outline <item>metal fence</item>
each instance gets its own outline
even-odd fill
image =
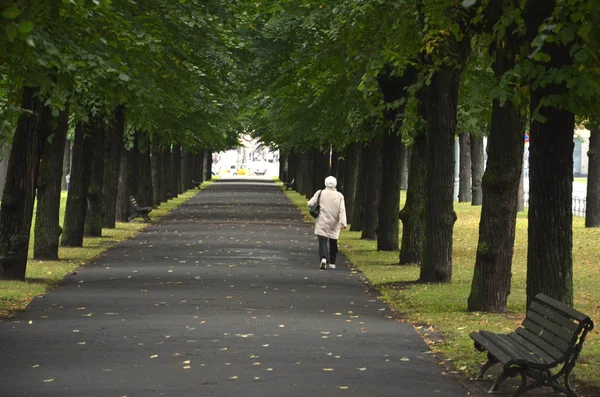
[[[573,197],[572,200],[572,211],[573,215],[583,217],[585,217],[586,213],[586,198],[578,197]],[[528,207],[529,202],[529,198],[528,194],[525,194],[524,203],[525,207]]]

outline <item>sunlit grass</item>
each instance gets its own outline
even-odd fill
[[[470,332],[482,329],[499,332],[512,332],[521,322],[525,313],[527,238],[527,217],[525,213],[518,213],[511,291],[508,304],[510,311],[506,314],[472,313],[465,310],[472,280],[481,207],[474,207],[469,204],[454,203],[458,219],[454,227],[453,254],[453,279],[451,284],[418,284],[414,282],[419,276],[419,266],[399,266],[399,252],[377,252],[376,241],[361,240],[361,232],[343,231],[340,240],[340,248],[354,266],[360,270],[373,286],[379,290],[383,299],[408,321],[421,327],[421,333],[429,343],[432,350],[440,353],[453,363],[454,368],[462,371],[468,376],[475,375],[486,358],[485,354],[478,352],[469,336]],[[573,224],[573,247],[575,307],[590,316],[596,323],[600,322],[600,229],[585,229],[583,218],[575,217]],[[594,331],[588,335],[579,361],[574,371],[575,379],[600,388],[600,332]],[[311,221],[306,206],[306,198],[291,190],[285,193],[301,210],[307,221]]]
[[[78,268],[88,263],[102,253],[118,243],[134,236],[150,224],[137,220],[128,223],[116,222],[116,229],[102,229],[102,237],[84,237],[83,247],[59,247],[59,261],[44,261],[29,259],[27,263],[26,281],[0,281],[0,318],[7,317],[26,307],[33,297],[46,293],[50,289]],[[198,193],[198,189],[191,189],[176,198],[163,203],[149,214],[152,221],[156,221],[178,206]],[[64,217],[67,196],[66,192],[62,192],[61,199],[60,214],[61,224]],[[33,226],[29,250],[29,258],[33,257]],[[203,182],[200,189],[208,187],[214,180]],[[32,224],[36,224],[34,219]]]

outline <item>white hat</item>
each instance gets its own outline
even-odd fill
[[[336,178],[332,176],[328,176],[325,180],[325,185],[326,187],[335,188],[337,184],[337,182]]]

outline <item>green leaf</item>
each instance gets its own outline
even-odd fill
[[[12,20],[16,19],[18,16],[22,14],[22,11],[14,7],[8,7],[2,14],[2,16],[7,19]]]
[[[12,24],[8,24],[5,28],[9,41],[13,41],[17,36],[18,34],[18,30],[16,26]]]
[[[36,24],[32,21],[24,20],[19,24],[19,32],[24,33],[28,33],[32,31],[35,25]]]
[[[478,1],[476,0],[463,0],[462,5],[464,8],[468,8],[474,5]]]

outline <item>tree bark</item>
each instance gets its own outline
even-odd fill
[[[399,251],[399,222],[396,216],[400,210],[400,194],[402,177],[403,153],[405,149],[402,139],[401,129],[403,122],[403,115],[406,105],[406,101],[397,103],[407,96],[407,90],[415,81],[418,73],[412,68],[407,68],[401,76],[394,75],[388,66],[378,75],[377,80],[385,102],[387,106],[384,112],[384,127],[381,150],[381,163],[386,175],[385,179],[380,176],[380,198],[378,208],[377,251]]]
[[[116,228],[116,212],[119,183],[120,174],[121,158],[124,145],[123,141],[125,125],[124,106],[118,106],[115,110],[111,123],[107,131],[107,135],[105,143],[105,157],[103,182],[103,192],[102,196],[103,204],[103,217],[102,226],[105,228]]]
[[[205,162],[204,171],[204,180],[207,181],[211,179],[212,179],[212,151],[209,149],[205,149],[204,152],[204,158]]]
[[[364,218],[361,239],[377,239],[379,221],[378,216],[378,210],[381,196],[382,164],[381,153],[383,140],[381,134],[372,140],[368,148],[368,158],[366,164],[366,170],[368,177],[365,184],[366,188],[364,206]]]
[[[63,163],[61,181],[61,190],[66,191],[68,187],[66,180],[66,176],[70,174],[71,168],[71,143],[69,140],[65,140],[64,154],[63,159]]]
[[[427,109],[428,134],[427,141],[427,157],[428,161],[425,236],[423,258],[419,282],[450,282],[452,278],[452,236],[456,215],[453,209],[453,199],[455,163],[455,144],[454,139],[457,121],[458,90],[460,82],[460,75],[470,51],[470,41],[468,36],[463,36],[459,42],[452,38],[446,38],[447,42],[443,44],[455,57],[455,63],[440,65],[432,75],[426,103]]]
[[[189,151],[186,150],[182,148],[181,153],[181,163],[180,186],[181,184],[182,193],[188,190],[189,184],[192,182],[188,182],[189,169],[188,165],[189,161]]]
[[[357,185],[352,216],[351,231],[362,231],[364,223],[365,213],[365,203],[367,184],[369,177],[367,164],[369,156],[369,149],[366,144],[362,144],[359,148],[358,155],[360,158],[360,162],[357,174]]]
[[[411,150],[411,157],[407,194],[404,208],[400,212],[399,217],[403,224],[402,239],[399,260],[400,265],[420,263],[422,259],[423,242],[424,238],[425,220],[426,182],[427,160],[427,154],[426,133],[423,131],[417,134],[414,138]]]
[[[472,161],[471,167],[472,171],[472,199],[471,204],[474,206],[481,206],[483,201],[482,184],[482,180],[485,168],[484,145],[483,140],[483,136],[472,134],[470,138],[471,161]]]
[[[128,222],[130,214],[129,203],[129,198],[132,194],[131,184],[132,176],[131,168],[132,168],[134,161],[133,159],[134,153],[133,154],[134,147],[129,150],[123,149],[121,154],[119,172],[118,192],[117,196],[116,217],[116,221],[121,222]],[[140,199],[136,199],[136,201]]]
[[[346,158],[344,170],[344,179],[343,192],[345,199],[345,203],[348,221],[350,225],[353,223],[352,217],[357,189],[357,182],[360,160],[360,155],[359,144],[353,141],[346,149]]]
[[[150,150],[148,147],[144,148],[140,145],[136,152],[134,168],[134,177],[131,181],[134,185],[138,192],[139,199],[138,204],[141,206],[150,206],[159,205],[153,202],[154,192],[158,187],[154,186],[151,173],[152,171],[152,162]],[[138,179],[142,183],[137,183]]]
[[[162,202],[166,202],[174,197],[174,193],[170,191],[172,185],[169,177],[171,174],[171,152],[170,147],[167,147],[162,150],[161,155],[161,166],[162,171],[160,177],[162,188]]]
[[[50,125],[46,126],[52,132],[51,141],[44,146],[37,185],[37,203],[34,233],[34,259],[47,260],[59,260],[58,251],[61,231],[59,215],[61,192],[61,185],[66,138],[68,127],[69,107],[67,102],[65,109],[59,113],[55,128],[52,127],[52,119],[48,120]]]
[[[8,165],[6,180],[0,207],[0,280],[25,280],[31,225],[39,166],[40,157],[48,132],[48,128],[41,128],[45,119],[49,117],[49,109],[45,108],[42,100],[38,97],[39,89],[32,87],[24,87],[22,95],[21,106],[24,111],[19,117],[12,144]]]
[[[162,171],[161,156],[161,152],[153,145],[151,156],[151,168],[152,190],[153,194],[152,199],[152,206],[159,206],[161,202],[162,196],[162,188],[161,184],[160,175]]]
[[[91,161],[87,199],[87,210],[85,218],[84,236],[97,237],[102,237],[103,211],[103,197],[102,199],[104,180],[104,163],[105,147],[106,125],[102,116],[96,116],[91,120],[92,126],[91,137],[91,143],[92,147],[91,154]]]
[[[181,182],[182,161],[181,154],[181,146],[180,144],[174,145],[172,155],[172,164],[171,187],[172,191],[175,193],[175,197],[183,193],[183,188]]]
[[[8,164],[10,149],[10,145],[0,145],[0,195],[4,190],[7,174]],[[9,151],[8,153],[4,154],[5,150]]]
[[[479,238],[476,256],[475,267],[468,304],[468,311],[504,312],[507,310],[507,301],[510,291],[512,273],[511,269],[513,257],[519,187],[522,169],[524,122],[522,115],[524,109],[509,100],[503,105],[495,98],[493,105],[491,127],[488,143],[488,160],[482,183],[483,193],[483,204],[479,229]],[[523,40],[522,36],[507,33],[501,46],[491,45],[491,52],[494,58],[493,67],[498,82],[508,71],[513,70]],[[517,31],[514,26],[506,31]]]
[[[539,114],[546,119],[544,123],[533,118],[530,129],[530,182],[527,272],[527,306],[538,293],[543,293],[569,305],[573,305],[572,217],[573,148],[574,116],[570,111],[542,104],[542,99],[549,97],[563,97],[568,91],[565,83],[547,82],[544,86],[533,86],[531,92],[531,114],[535,115],[535,111],[539,108]],[[546,43],[543,49],[551,58],[549,62],[536,64],[538,68],[559,70],[572,63],[571,54],[572,45],[564,45],[553,42]],[[555,1],[537,0],[530,3],[531,9],[526,21],[532,36],[538,34],[537,30],[544,18],[552,15],[556,5]]]
[[[83,243],[84,230],[90,169],[91,165],[91,153],[93,149],[91,145],[92,138],[89,134],[90,127],[88,123],[77,123],[75,130],[75,135],[72,152],[72,164],[70,184],[66,206],[60,245],[67,246],[81,247]]]
[[[400,186],[401,190],[407,191],[408,187],[409,170],[410,162],[410,153],[411,149],[407,146],[403,146],[403,150],[401,158],[402,165],[401,166],[402,168]]]
[[[585,228],[600,227],[600,120],[596,120],[598,124],[591,130],[590,139],[590,144],[588,153],[589,163],[588,179],[587,184],[586,213]]]
[[[459,174],[459,187],[458,202],[471,202],[472,198],[471,168],[470,137],[469,133],[464,132],[459,134],[460,159]]]

